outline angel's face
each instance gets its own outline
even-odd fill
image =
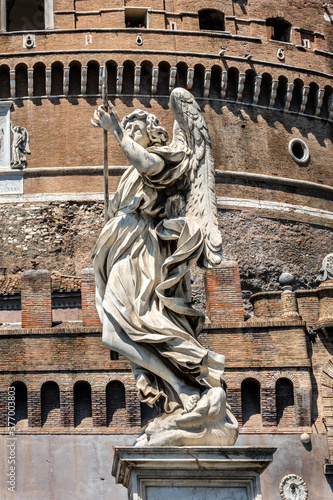
[[[136,118],[137,119],[130,120],[126,125],[125,129],[128,134],[134,141],[140,145],[145,148],[147,148],[150,142],[145,122],[141,120]]]

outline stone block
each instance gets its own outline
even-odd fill
[[[232,499],[237,500],[261,500],[260,475],[273,460],[273,454],[276,448],[252,447],[166,447],[152,448],[116,447],[114,451],[114,459],[112,473],[116,477],[116,482],[124,485],[128,490],[128,496],[130,500],[168,500],[172,499],[191,500],[195,499],[208,500]]]

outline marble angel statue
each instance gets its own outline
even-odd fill
[[[110,102],[111,112],[107,114],[101,105],[95,112],[93,125],[109,131],[114,135],[131,165],[122,176],[116,193],[110,201],[109,210],[110,219],[104,227],[93,252],[93,261],[96,283],[96,304],[103,327],[103,341],[105,345],[127,357],[131,362],[141,401],[158,408],[161,414],[151,422],[137,442],[137,446],[172,445],[233,445],[237,437],[237,423],[229,410],[221,381],[224,365],[224,357],[201,346],[197,339],[205,321],[203,315],[191,306],[190,283],[190,271],[196,264],[208,268],[218,265],[222,257],[222,240],[218,229],[213,155],[207,126],[199,106],[189,92],[177,87],[170,95],[170,105],[175,119],[172,143],[166,147],[168,135],[155,116],[145,111],[135,110],[121,121]]]
[[[29,146],[29,135],[26,127],[16,126],[11,129],[13,134],[12,145],[12,155],[11,168],[14,169],[21,168],[25,168],[26,164],[26,154],[31,154]]]

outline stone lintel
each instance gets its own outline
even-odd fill
[[[206,447],[115,447],[112,473],[117,482],[128,488],[129,500],[167,500],[171,499],[192,500],[197,497],[203,500],[214,500],[225,497],[221,493],[235,500],[261,500],[260,475],[273,460],[273,454],[277,448],[259,447]]]

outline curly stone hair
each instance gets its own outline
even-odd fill
[[[149,136],[150,144],[148,145],[165,145],[168,139],[168,133],[163,127],[159,125],[159,121],[156,116],[145,111],[138,109],[123,118],[121,125],[125,128],[129,121],[133,120],[138,119],[146,123],[148,138]]]

